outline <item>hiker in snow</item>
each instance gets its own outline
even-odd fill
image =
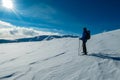
[[[87,55],[87,51],[86,44],[87,40],[90,39],[90,32],[91,31],[87,30],[88,29],[84,27],[83,29],[83,33],[81,38],[80,39],[82,40],[82,44],[83,50],[84,55]]]

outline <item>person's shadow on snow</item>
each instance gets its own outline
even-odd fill
[[[90,56],[92,56],[104,59],[110,59],[118,61],[120,61],[120,57],[116,56],[118,57],[114,56],[113,56],[109,54],[90,54]]]

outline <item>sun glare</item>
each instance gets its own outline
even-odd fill
[[[13,5],[12,0],[2,0],[2,4],[4,7],[9,9],[13,9]]]

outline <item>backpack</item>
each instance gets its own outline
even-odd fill
[[[88,29],[86,32],[86,38],[88,41],[91,37],[90,32]]]

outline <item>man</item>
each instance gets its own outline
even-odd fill
[[[83,33],[81,38],[80,38],[82,41],[83,52],[84,54],[82,55],[87,55],[87,51],[86,44],[87,40],[90,39],[90,31],[86,30],[88,29],[84,27],[83,29]]]

